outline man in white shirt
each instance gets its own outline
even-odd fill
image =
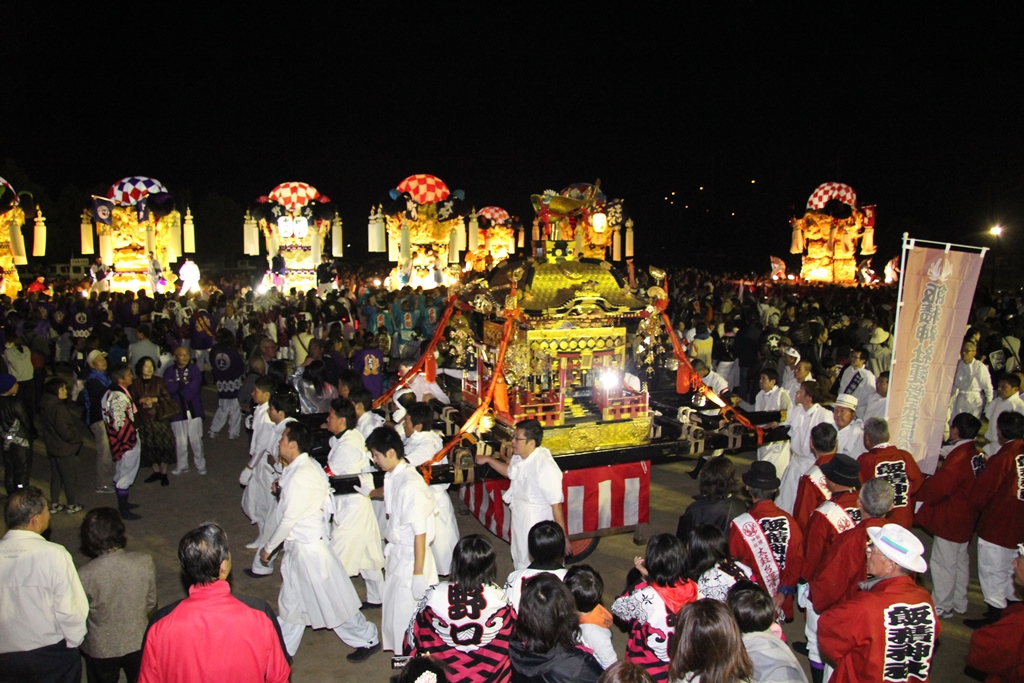
[[[784,419],[793,406],[792,398],[787,391],[778,385],[778,374],[773,368],[765,367],[760,371],[759,382],[760,390],[755,398],[754,411],[759,412],[770,412],[779,411]],[[788,465],[790,455],[788,445],[784,442],[773,442],[759,447],[757,453],[757,459],[771,462],[776,466],[776,471],[783,472]]]
[[[998,437],[997,424],[999,415],[1005,412],[1013,412],[1024,414],[1024,400],[1019,396],[1020,384],[1020,379],[1012,374],[1004,374],[997,380],[996,391],[997,395],[988,405],[985,410],[985,414],[988,420],[988,425],[985,436],[988,443],[983,449],[986,457],[990,458],[998,452],[1001,447]]]
[[[510,486],[503,494],[503,501],[510,506],[511,514],[511,551],[515,570],[525,569],[530,564],[528,537],[530,529],[540,521],[553,520],[561,526],[566,535],[566,555],[571,555],[571,545],[565,520],[563,504],[562,473],[549,449],[540,446],[544,429],[536,419],[520,421],[516,426],[512,442],[513,458],[507,463],[488,455],[476,455],[477,465],[488,465],[498,473],[510,479]]]
[[[354,406],[356,417],[355,429],[366,439],[376,428],[384,425],[384,418],[373,411],[373,400],[371,392],[364,388],[350,391],[348,398]]]
[[[41,535],[49,527],[50,517],[48,503],[41,490],[33,486],[17,489],[8,499],[3,512],[8,530],[0,541],[0,635],[0,679],[15,681],[48,681],[78,683],[81,679],[81,657],[78,648],[87,633],[88,601],[70,554],[63,546],[45,540]]]
[[[782,424],[789,427],[790,440],[789,444],[791,456],[789,464],[782,476],[780,490],[776,503],[785,512],[793,514],[799,479],[814,465],[815,459],[810,446],[810,433],[815,426],[823,422],[835,425],[832,413],[819,404],[824,394],[817,382],[807,381],[801,387],[794,398],[796,403]]]
[[[876,381],[875,393],[870,396],[864,405],[858,405],[858,418],[861,423],[869,419],[877,417],[877,418],[886,419],[888,400],[887,396],[889,384],[889,371],[884,371],[877,376]]]
[[[282,466],[278,457],[278,445],[289,416],[298,414],[298,397],[290,392],[269,395],[276,384],[270,377],[258,379],[253,393],[254,401],[260,401],[265,393],[268,397],[265,414],[254,413],[254,430],[249,467],[242,474],[240,481],[247,484],[242,497],[242,508],[258,528],[258,538],[247,547],[257,549],[263,547],[267,539],[267,534],[277,506],[272,489],[282,473]],[[265,562],[257,551],[249,569],[245,569],[244,573],[252,578],[264,578],[274,573],[273,558]]]
[[[426,403],[419,402],[412,404],[408,409],[401,425],[405,435],[403,441],[406,459],[413,468],[429,464],[444,445],[439,434],[431,429],[433,420],[433,409]],[[438,514],[435,520],[435,538],[431,547],[439,575],[449,575],[453,551],[460,537],[454,508],[448,493],[449,484],[433,484],[429,487],[436,499]],[[446,455],[437,464],[448,464],[448,459]]]
[[[309,428],[295,421],[287,421],[278,446],[279,458],[286,466],[279,482],[280,500],[267,534],[268,539],[260,554],[264,564],[269,561],[271,553],[283,544],[282,585],[278,598],[279,622],[288,653],[293,657],[299,646],[306,626],[332,629],[341,640],[355,649],[345,657],[350,663],[363,662],[381,648],[376,627],[365,619],[360,609],[361,603],[345,569],[330,547],[330,517],[334,512],[334,497],[326,473],[308,454],[313,442]]]
[[[436,499],[419,473],[405,459],[404,447],[398,433],[388,427],[380,427],[373,432],[366,442],[376,466],[386,473],[383,494],[388,517],[386,537],[388,545],[385,550],[385,579],[383,595],[382,626],[383,647],[396,653],[402,650],[404,636],[420,600],[428,588],[439,581],[430,545],[433,541],[436,512]]]
[[[349,576],[362,575],[366,586],[366,600],[362,608],[379,607],[382,601],[384,559],[379,526],[369,497],[359,492],[335,496],[336,511],[331,543],[333,550],[348,572]],[[333,476],[360,475],[361,485],[372,489],[372,462],[362,434],[348,425],[356,423],[355,409],[349,399],[337,398],[332,401],[326,424],[332,434],[328,459],[328,473]]]
[[[981,419],[986,407],[993,399],[993,388],[988,367],[976,358],[976,343],[971,341],[965,341],[962,347],[960,359],[957,364],[952,391],[952,404],[950,420],[957,415],[965,412]]]
[[[875,376],[866,367],[867,353],[862,349],[855,349],[850,352],[849,364],[844,370],[840,377],[837,386],[839,395],[846,394],[855,396],[859,404],[866,403],[871,394],[875,393]]]
[[[840,394],[833,404],[833,415],[838,434],[838,445],[837,452],[846,454],[856,459],[866,450],[863,443],[863,428],[861,422],[857,418],[857,412],[858,402],[856,397],[850,394]]]

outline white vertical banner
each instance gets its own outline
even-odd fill
[[[986,249],[941,243],[939,248],[921,246],[936,243],[913,240],[904,235],[903,265],[895,330],[887,415],[891,442],[912,454],[926,474],[935,472],[947,417],[948,403],[961,345]],[[954,246],[972,251],[953,251]]]

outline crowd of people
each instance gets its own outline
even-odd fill
[[[968,543],[977,531],[980,582],[989,611],[978,621],[968,664],[1008,680],[1021,676],[1024,567],[1017,545],[1024,542],[1024,419],[1016,317],[1024,308],[1020,296],[978,297],[952,392],[949,436],[938,472],[925,478],[914,456],[891,445],[885,416],[895,303],[894,289],[785,288],[688,270],[669,272],[670,318],[704,382],[743,411],[788,429],[789,442],[766,443],[741,479],[727,456],[701,459],[693,472],[702,493],[680,518],[677,534],[655,533],[625,579],[625,587],[606,609],[603,577],[590,565],[564,566],[570,551],[560,472],[535,419],[516,424],[509,459],[479,454],[477,462],[509,480],[513,574],[499,582],[495,548],[485,536],[460,536],[447,484],[428,485],[416,471],[442,448],[430,401],[449,402],[440,385],[418,378],[381,415],[372,408],[397,370],[408,369],[441,320],[447,292],[386,291],[373,284],[376,274],[360,268],[317,293],[259,293],[240,280],[207,281],[194,295],[85,292],[69,283],[3,302],[4,373],[0,373],[7,534],[0,543],[0,613],[0,650],[0,679],[78,680],[82,664],[92,680],[194,680],[238,679],[240,670],[268,680],[286,680],[306,627],[331,629],[350,647],[349,662],[364,662],[382,649],[411,657],[402,681],[807,681],[793,650],[809,658],[813,681],[927,680],[943,621],[967,611]],[[152,559],[126,550],[125,524],[146,514],[128,499],[141,468],[145,483],[166,486],[186,472],[206,473],[205,445],[212,440],[249,438],[249,461],[241,472],[242,508],[258,529],[249,577],[282,576],[277,608],[230,592],[231,557],[223,529],[206,523],[182,537],[178,550],[190,597],[156,611]],[[66,549],[41,539],[52,514],[82,514],[77,478],[87,425],[95,444],[97,493],[114,493],[117,506],[96,508],[84,515],[81,535],[92,562],[76,570]],[[31,485],[32,443],[41,438],[51,467],[50,497]],[[806,643],[786,644],[778,625],[804,609]],[[355,493],[335,494],[329,476],[358,477]],[[218,406],[212,416],[203,412],[203,383],[215,385]],[[330,436],[322,462],[311,456],[321,422]],[[934,535],[929,560],[912,527]],[[611,645],[614,627],[628,634],[623,653]],[[932,575],[931,594],[914,580],[926,570]],[[381,609],[380,630],[364,613]],[[372,472],[385,472],[383,488],[374,488]],[[32,581],[41,570],[52,579],[46,587]]]

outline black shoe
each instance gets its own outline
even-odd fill
[[[808,657],[808,643],[805,641],[796,641],[791,644],[792,650],[797,653],[805,657]]]
[[[374,609],[379,609],[382,607],[381,603],[373,603],[363,601],[359,610],[364,611]]]
[[[369,647],[359,647],[345,657],[350,663],[359,663],[364,661],[381,649],[381,644],[379,643]]]
[[[169,479],[167,474],[161,474],[160,476],[161,482],[161,486],[165,487],[170,485],[169,484]]]
[[[255,579],[261,579],[268,578],[274,574],[258,574],[252,571],[250,567],[243,569],[243,573],[249,577]]]
[[[154,483],[162,478],[162,474],[158,472],[154,472],[144,480],[144,483]]]
[[[999,620],[1002,610],[998,608],[988,605],[988,609],[984,616],[978,619],[965,619],[963,624],[972,630],[992,624]]]
[[[121,511],[122,520],[127,521],[133,521],[137,520],[142,519],[142,516],[136,513],[130,511],[130,509]]]

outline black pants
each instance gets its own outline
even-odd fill
[[[78,462],[81,449],[73,455],[57,457],[49,456],[51,476],[50,483],[50,504],[58,504],[60,500],[60,493],[63,488],[65,493],[67,506],[73,505],[77,503]]]
[[[30,449],[12,442],[8,447],[3,447],[4,479],[5,488],[8,495],[12,494],[15,490],[28,486],[30,480],[32,461]]]
[[[0,654],[0,683],[80,683],[82,664],[79,648],[68,648],[64,640],[54,644],[30,651]]]
[[[122,669],[124,670],[128,683],[135,683],[139,680],[142,658],[142,649],[120,657],[108,658],[94,658],[88,655],[84,655],[86,663],[86,670],[88,683],[117,683]]]

